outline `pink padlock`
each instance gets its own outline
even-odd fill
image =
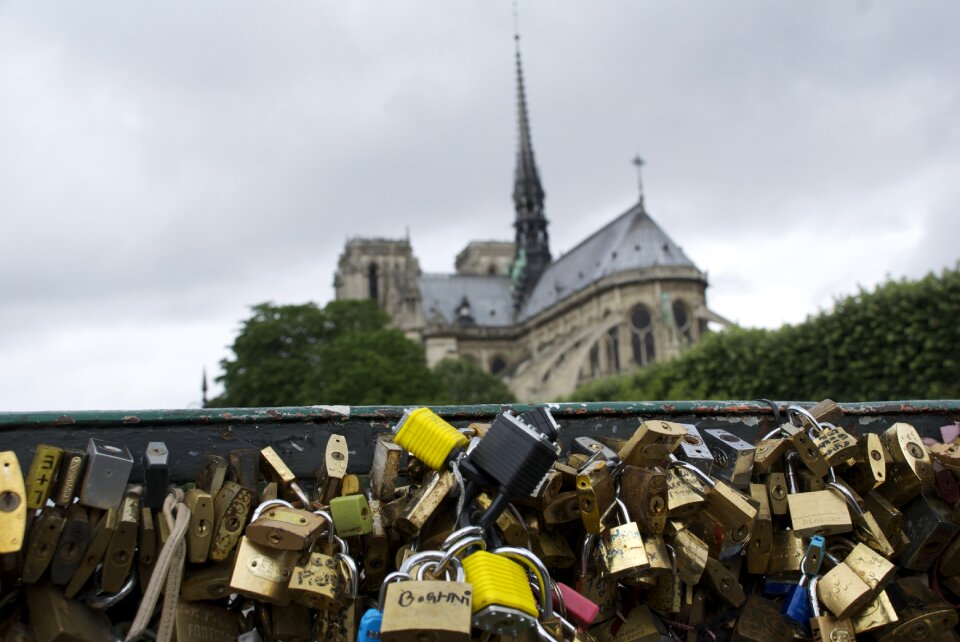
[[[573,588],[561,582],[557,582],[553,599],[561,601],[564,606],[568,619],[574,620],[579,627],[589,627],[594,621],[598,615],[599,611],[598,605],[582,595]]]
[[[941,434],[943,443],[949,444],[955,441],[960,435],[960,422],[954,422],[954,423],[940,427]]]

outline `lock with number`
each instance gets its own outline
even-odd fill
[[[54,483],[63,454],[63,449],[45,444],[38,444],[25,482],[26,500],[27,508],[31,510],[38,510],[44,507],[54,491]]]
[[[793,432],[790,438],[792,447],[804,465],[819,478],[826,475],[830,465],[824,460],[823,455],[814,443],[812,435],[815,428],[820,426],[817,420],[809,411],[797,406],[790,406],[787,410],[788,416]]]

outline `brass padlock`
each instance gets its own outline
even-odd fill
[[[300,551],[310,548],[327,526],[327,520],[319,513],[295,508],[284,500],[269,500],[260,504],[254,512],[250,524],[246,526],[245,534],[252,542],[274,549]]]
[[[196,487],[214,497],[218,494],[226,478],[228,470],[228,462],[222,457],[215,454],[206,454],[201,464],[201,468],[197,480]]]
[[[90,542],[77,569],[67,585],[64,594],[67,598],[73,598],[86,583],[102,560],[112,539],[118,523],[120,511],[119,507],[101,513],[100,517],[90,536]]]
[[[899,619],[896,625],[886,628],[877,638],[879,642],[911,642],[917,640],[943,640],[958,623],[958,616],[955,608],[926,586],[923,579],[914,577],[903,577],[894,582],[888,587],[887,592]]]
[[[808,588],[814,616],[810,620],[810,628],[813,634],[813,642],[855,642],[856,635],[852,621],[848,618],[837,618],[830,615],[822,615],[819,604],[818,591],[819,577],[815,576],[811,581]]]
[[[621,448],[618,454],[624,464],[642,467],[660,465],[665,465],[668,457],[679,445],[686,434],[686,430],[679,424],[660,420],[652,420],[641,423],[630,438]]]
[[[560,526],[574,521],[581,520],[578,497],[576,491],[560,492],[552,503],[544,507],[541,514],[543,526],[551,528]]]
[[[394,443],[392,434],[381,434],[377,437],[370,476],[370,488],[373,495],[376,499],[388,501],[394,497],[403,452],[403,448]],[[325,469],[326,479],[338,479],[336,474],[343,468],[339,480],[346,472],[346,465],[339,466],[340,462],[346,459],[342,452],[338,460],[335,450],[334,457],[329,454],[325,457]],[[339,493],[339,489],[332,489],[327,502]],[[331,447],[330,442],[338,435],[333,435],[327,446],[328,452]],[[335,475],[329,474],[333,467]],[[343,446],[347,444],[344,439]],[[327,496],[326,491],[322,497]],[[337,485],[334,480],[333,486]]]
[[[335,535],[332,519],[328,519],[327,534],[327,543],[331,547],[338,543],[340,550],[331,555],[319,552],[311,552],[305,562],[294,565],[288,585],[288,594],[291,599],[314,609],[332,611],[352,602],[356,598],[358,581],[356,565],[345,550],[345,543]]]
[[[297,552],[272,549],[255,544],[246,537],[241,537],[234,560],[233,570],[229,585],[231,590],[260,601],[283,605],[289,602],[288,586],[292,570],[297,558]]]
[[[514,514],[514,511],[509,509],[502,512],[498,517],[495,523],[509,546],[529,547],[531,537],[526,528],[519,515]],[[484,511],[488,509],[492,503],[492,499],[487,493],[480,493],[477,497],[476,501],[481,510]]]
[[[680,578],[685,584],[693,586],[699,583],[704,572],[709,554],[709,546],[688,529],[682,529],[675,533],[672,545],[675,553],[677,564],[677,570]]]
[[[80,564],[82,555],[86,548],[90,534],[90,526],[87,509],[78,503],[74,503],[66,510],[64,527],[52,561],[50,567],[50,578],[52,583],[63,586],[67,584]]]
[[[109,593],[118,592],[124,585],[134,559],[138,536],[138,528],[140,513],[140,498],[138,494],[133,492],[128,492],[123,498],[120,506],[119,517],[116,527],[103,559],[102,578],[101,583],[103,590]]]
[[[43,510],[35,521],[31,529],[22,571],[22,581],[29,584],[38,582],[51,563],[65,523],[63,512],[57,507],[48,507]]]
[[[882,555],[862,543],[857,543],[852,550],[842,562],[848,566],[871,588],[873,598],[877,596],[895,575],[897,567]]]
[[[231,450],[228,455],[228,464],[227,479],[236,483],[254,493],[256,492],[259,476],[260,451],[250,448]]]
[[[898,621],[898,616],[886,592],[882,590],[877,597],[858,612],[854,614],[851,618],[855,633],[859,635],[868,631],[873,631]]]
[[[698,469],[684,462],[675,460],[670,463],[671,468],[676,467],[683,468],[692,473],[707,487],[704,508],[705,513],[723,526],[729,533],[731,541],[739,545],[745,544],[748,540],[758,513],[758,505],[756,501],[746,496],[724,482],[715,480]]]
[[[451,471],[447,470],[440,472],[431,472],[420,488],[410,499],[394,523],[394,528],[406,535],[413,536],[422,529],[427,520],[451,491],[455,484],[455,480]]]
[[[672,548],[665,545],[669,565],[667,573],[658,574],[655,578],[656,585],[648,592],[647,604],[656,611],[673,614],[679,614],[682,606],[683,585],[678,573],[676,555]]]
[[[233,573],[233,562],[222,562],[215,564],[207,564],[185,572],[180,591],[180,598],[187,601],[217,600],[230,595],[230,583]]]
[[[630,514],[643,534],[662,534],[665,528],[667,516],[668,489],[667,476],[664,470],[658,467],[646,468],[639,468],[631,466],[624,466],[619,478],[620,484],[619,495],[625,504]]]
[[[875,491],[871,491],[863,497],[865,509],[872,514],[886,537],[896,549],[895,542],[903,529],[903,513],[884,497]]]
[[[22,550],[27,518],[27,499],[25,486],[18,459],[13,451],[0,452],[0,554],[15,553]]]
[[[221,489],[214,499],[214,517],[213,534],[209,551],[209,559],[213,561],[222,561],[228,558],[234,549],[246,523],[253,500],[253,491],[233,481],[225,481]]]
[[[611,623],[606,623],[592,627],[589,632],[600,642],[658,642],[662,639],[660,630],[657,625],[658,621],[647,605],[639,604],[630,609],[626,609],[617,620]]]
[[[857,493],[864,494],[869,492],[881,485],[886,480],[886,460],[883,453],[884,449],[879,435],[872,433],[867,433],[859,442],[857,455],[854,464],[845,469],[842,473],[844,479]]]
[[[750,573],[759,574],[765,574],[770,564],[773,547],[773,526],[767,489],[764,485],[751,483],[749,489],[750,495],[758,504],[758,511],[747,549],[747,568]]]
[[[859,499],[852,490],[838,480],[827,484],[828,488],[840,494],[845,500],[852,515],[855,536],[861,542],[865,543],[879,553],[886,557],[894,555],[894,550],[883,531],[872,514],[862,508]]]
[[[316,619],[314,623],[312,640],[321,640],[325,642],[353,642],[357,639],[356,620],[356,608],[354,603],[337,611],[316,611]]]
[[[139,579],[142,593],[146,590],[155,565],[158,548],[158,533],[154,521],[154,514],[152,510],[146,507],[141,507],[137,555],[138,567],[137,575]],[[164,519],[162,515],[158,519]]]
[[[931,460],[927,450],[914,427],[905,423],[895,423],[881,435],[882,442],[892,461],[891,465],[887,467],[887,480],[877,490],[896,506],[900,507],[921,493],[922,488],[934,488],[934,473]]]
[[[602,566],[606,575],[611,578],[619,578],[638,575],[649,569],[650,565],[643,538],[635,522],[631,520],[628,512],[622,501],[615,499],[614,506],[620,518],[621,523],[617,526],[609,527],[600,537],[598,549]]]
[[[200,602],[190,602],[180,599],[177,603],[174,621],[174,639],[178,642],[225,642],[239,639],[240,632],[239,621],[235,613],[222,607]]]
[[[849,532],[853,530],[852,520],[845,500],[834,491],[826,490],[810,492],[798,492],[793,467],[794,456],[791,452],[786,458],[788,489],[787,501],[793,530],[805,537],[816,535],[830,535]]]
[[[214,504],[213,499],[209,493],[198,488],[194,488],[187,491],[184,498],[184,504],[190,511],[190,523],[186,537],[187,547],[187,559],[192,563],[204,563],[207,559],[212,541],[215,519]]]
[[[790,438],[791,445],[803,464],[818,477],[822,477],[827,474],[829,467],[822,454],[813,442],[813,431],[820,426],[816,419],[806,410],[798,406],[789,406],[787,410],[790,424],[795,430]]]
[[[38,444],[25,481],[26,503],[29,510],[39,510],[45,506],[54,489],[54,483],[63,453],[63,449],[45,444]]]
[[[761,475],[773,472],[774,467],[779,465],[783,457],[790,447],[790,443],[783,437],[778,437],[760,440],[757,444],[752,472],[753,476]]]
[[[917,571],[927,571],[939,555],[945,550],[960,528],[952,519],[950,509],[943,501],[924,492],[909,503],[904,509],[904,532],[911,541],[910,546],[900,555],[900,562],[903,567]]]
[[[757,594],[749,596],[734,627],[731,642],[792,642],[794,638],[794,631],[781,614],[778,606],[769,600]]]
[[[856,457],[859,450],[859,441],[842,428],[827,422],[823,422],[812,429],[812,440],[814,445],[820,452],[825,462],[830,466],[838,466]]]
[[[449,640],[453,642],[469,642],[473,608],[474,590],[470,583],[461,582],[451,582],[440,580],[409,580],[386,584],[382,590],[383,594],[381,601],[383,616],[379,639],[383,642],[440,642]]]
[[[38,642],[59,640],[112,641],[110,619],[103,613],[93,609],[78,601],[67,599],[59,587],[49,583],[26,586],[26,602],[29,613],[32,638]]]
[[[267,446],[260,451],[260,469],[265,479],[278,484],[279,488],[288,493],[308,509],[311,505],[310,500],[300,486],[294,473],[272,447]]]
[[[87,458],[86,451],[74,449],[65,449],[61,459],[60,470],[58,471],[56,484],[53,494],[53,499],[56,505],[65,508],[71,504],[79,489]]]
[[[770,473],[765,483],[770,504],[771,513],[778,516],[787,515],[789,511],[788,501],[787,503],[788,487],[787,477],[785,473]]]
[[[817,595],[826,608],[838,619],[849,618],[864,608],[873,598],[877,594],[859,576],[854,570],[841,561],[820,578]]]
[[[585,529],[588,533],[599,535],[605,528],[602,521],[602,517],[613,503],[616,491],[614,476],[611,469],[606,461],[592,461],[579,471],[577,476],[576,489],[581,518]]]
[[[532,540],[532,550],[544,563],[549,569],[564,569],[572,567],[576,562],[576,557],[564,536],[559,532],[543,530],[539,533],[537,537]],[[513,546],[517,544],[507,543]],[[527,546],[523,544],[519,546]]]
[[[385,526],[381,510],[381,502],[377,500],[369,500],[372,526],[371,532],[363,538],[364,564],[364,582],[366,590],[371,590],[381,584],[388,571],[388,564],[390,557],[390,542],[388,533]]]
[[[596,565],[592,566],[595,536],[587,534],[581,545],[579,564],[575,578],[575,588],[577,592],[593,602],[600,608],[595,622],[600,622],[612,618],[616,614],[617,600],[617,581],[602,575]]]
[[[802,563],[806,548],[801,535],[792,530],[781,530],[774,532],[770,564],[768,574],[790,574],[800,572]]]
[[[735,607],[740,607],[746,600],[746,595],[737,578],[737,574],[733,573],[720,562],[712,557],[708,557],[703,574],[703,581],[716,595]]]

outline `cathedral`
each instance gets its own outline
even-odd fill
[[[408,239],[355,238],[348,241],[339,259],[334,283],[336,299],[374,299],[391,317],[393,325],[424,346],[429,366],[445,358],[469,359],[506,382],[519,401],[550,401],[569,394],[579,385],[604,376],[622,373],[676,356],[704,335],[708,322],[730,323],[706,307],[707,278],[646,211],[641,189],[640,200],[557,259],[552,258],[544,204],[545,194],[535,163],[518,40],[516,50],[518,145],[513,190],[515,216],[513,241],[472,241],[456,256],[454,274],[423,274]]]

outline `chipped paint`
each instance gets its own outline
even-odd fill
[[[343,405],[316,405],[311,407],[342,416],[348,419],[351,415],[351,406]]]
[[[300,445],[293,441],[290,441],[290,443],[291,447],[295,449],[299,452],[303,452],[304,448],[300,446]]]

